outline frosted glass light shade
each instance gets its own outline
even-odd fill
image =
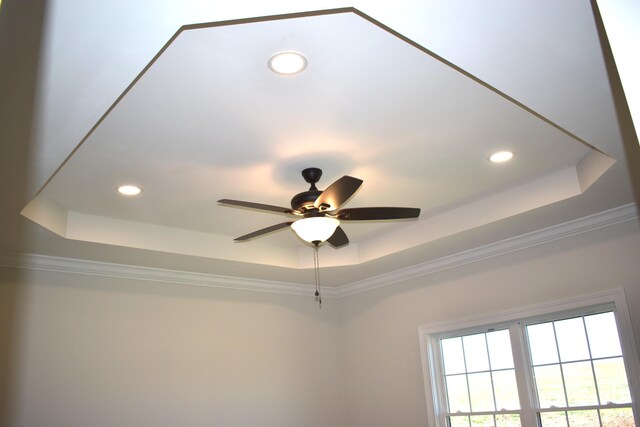
[[[291,226],[299,237],[304,240],[311,243],[315,241],[323,242],[324,241],[331,237],[340,223],[337,219],[326,217],[312,217],[306,218],[294,222]]]

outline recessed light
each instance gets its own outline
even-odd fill
[[[118,192],[123,195],[130,196],[132,196],[139,195],[142,191],[139,187],[132,185],[125,185],[118,187]]]
[[[506,162],[512,159],[514,155],[513,152],[507,151],[500,151],[493,154],[489,157],[489,160],[494,163],[501,163]]]
[[[297,52],[291,51],[281,52],[274,55],[269,59],[268,64],[269,68],[274,72],[281,75],[293,75],[301,72],[307,67],[307,60],[305,56]]]

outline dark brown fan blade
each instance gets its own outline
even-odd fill
[[[390,220],[416,218],[420,215],[420,208],[392,207],[366,207],[362,208],[343,209],[337,212],[336,215],[339,220]]]
[[[235,206],[248,208],[275,212],[287,214],[293,214],[297,213],[293,209],[276,206],[257,203],[249,202],[227,199],[218,200],[218,203]]]
[[[324,207],[328,210],[336,210],[343,204],[356,192],[363,182],[362,180],[345,175],[333,183],[324,190],[314,203],[314,206],[319,209]]]
[[[339,226],[338,226],[333,234],[327,241],[330,245],[336,248],[343,246],[349,243],[349,240],[343,229]]]
[[[286,222],[267,227],[234,239],[234,241],[244,241],[270,233],[290,226],[293,222]]]

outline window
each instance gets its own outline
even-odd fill
[[[526,325],[527,347],[530,358],[530,366],[533,372],[538,415],[541,426],[634,426],[631,396],[618,333],[613,310],[599,313]]]
[[[637,357],[630,344],[626,327],[621,329],[616,321],[616,312],[620,306],[625,310],[624,299],[609,296],[610,302],[602,303],[602,297],[587,302],[598,302],[585,308],[567,307],[575,304],[561,303],[541,309],[529,309],[520,317],[506,315],[492,316],[490,326],[477,326],[487,319],[420,328],[423,365],[431,422],[440,427],[625,427],[640,426],[634,419],[633,387],[637,387]]]
[[[520,406],[508,328],[440,339],[440,352],[444,367],[444,381],[446,402],[445,417],[451,426],[519,426],[519,414]]]

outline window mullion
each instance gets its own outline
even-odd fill
[[[568,407],[570,406],[568,396],[565,378],[564,375],[564,368],[560,353],[558,339],[556,329],[556,321],[551,322],[554,338],[556,347],[556,350],[562,383],[565,400],[565,406]],[[567,425],[569,424],[569,420],[567,418]]]
[[[562,383],[565,400],[565,407],[570,407],[569,402],[567,390],[566,383],[564,375],[564,369],[559,348],[559,344],[556,329],[556,321],[551,322],[554,338],[556,348],[556,352],[558,360],[558,364],[560,372]],[[566,425],[571,425],[568,417],[568,411],[565,409],[564,414]]]
[[[599,385],[597,379],[594,364],[594,360],[591,348],[591,344],[589,335],[586,326],[586,321],[584,315],[582,318],[582,323],[584,330],[587,346],[591,371],[595,387],[598,404],[601,405],[604,403],[601,401]]]
[[[471,396],[469,382],[469,375],[468,371],[467,362],[466,351],[464,343],[464,338],[461,337],[462,351],[464,366],[464,372],[466,383],[468,399],[469,399],[469,411],[473,413],[473,407],[471,401]]]
[[[583,325],[589,355],[589,359],[591,370],[596,392],[597,402],[599,407],[597,411],[598,419],[599,426],[602,426],[602,423],[600,407],[602,404],[598,382],[596,375],[595,370],[593,359],[593,354],[591,348],[591,344],[589,334],[586,325],[586,321],[584,315],[582,318],[582,327]]]
[[[491,358],[489,352],[489,348],[487,335],[485,332],[484,337],[484,341],[487,353],[487,357],[488,363],[491,386],[494,410],[497,411],[501,409],[497,407],[497,401],[495,393],[495,388],[493,372],[491,361]],[[494,416],[494,420],[495,422],[495,418]]]
[[[529,368],[529,362],[530,358],[526,343],[524,331],[524,326],[518,322],[511,325],[509,329],[513,355],[515,373],[521,409],[521,422],[524,427],[538,427],[535,405],[534,396],[536,396],[531,370]]]

